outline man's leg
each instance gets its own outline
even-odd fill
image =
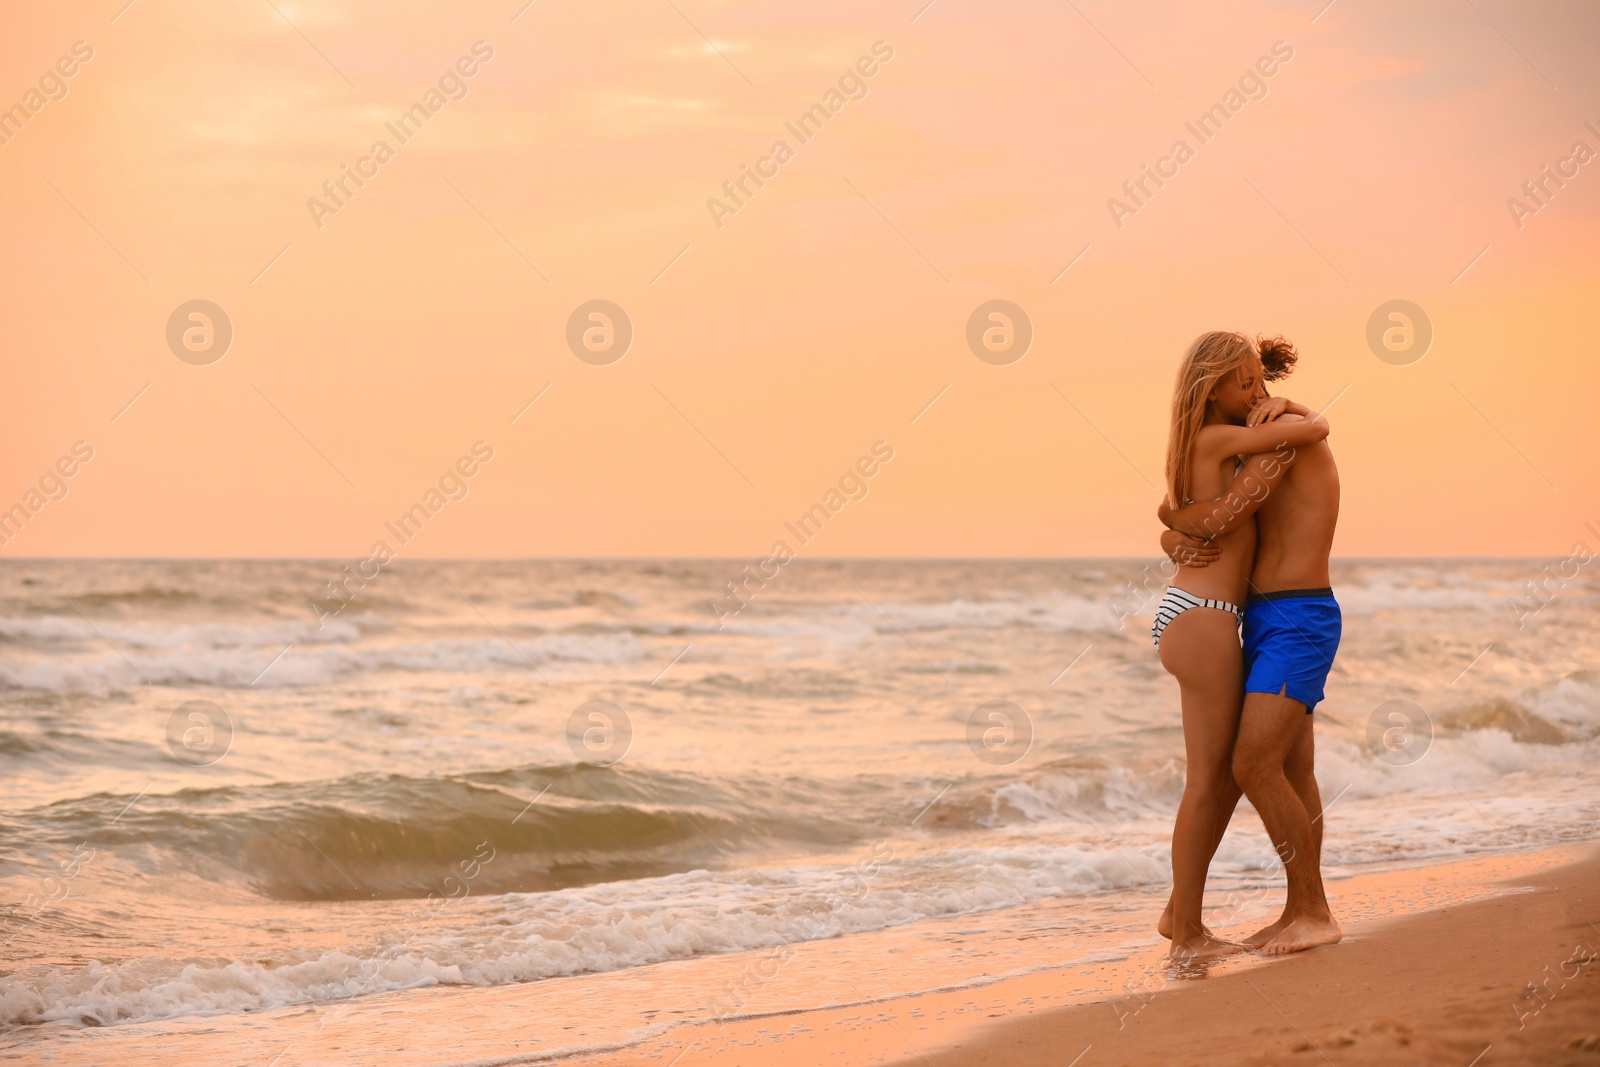
[[[1303,725],[1291,747],[1284,766],[1285,776],[1306,809],[1312,830],[1313,851],[1319,873],[1324,827],[1320,794],[1314,771],[1314,746],[1313,715],[1302,713]],[[1292,920],[1297,902],[1292,897],[1286,904],[1280,918],[1244,940],[1246,944],[1259,947],[1271,942]]]
[[[1291,749],[1285,764],[1285,775],[1307,811],[1312,826],[1313,850],[1317,868],[1320,873],[1324,829],[1323,808],[1314,768],[1314,747],[1313,714],[1304,714],[1302,727]]]
[[[1264,947],[1269,954],[1287,953],[1337,941],[1341,935],[1328,908],[1320,876],[1317,831],[1313,828],[1311,813],[1285,773],[1292,752],[1307,728],[1305,705],[1279,694],[1247,693],[1245,698],[1233,764],[1234,776],[1262,818],[1272,844],[1285,864],[1288,881],[1287,925]]]

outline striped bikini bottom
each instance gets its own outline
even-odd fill
[[[1231,612],[1242,624],[1242,610],[1238,605],[1222,600],[1200,597],[1174,586],[1169,586],[1157,608],[1151,632],[1155,647],[1159,650],[1160,638],[1167,626],[1182,613],[1193,608],[1211,608]]]

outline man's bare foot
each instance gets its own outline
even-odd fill
[[[1331,918],[1311,918],[1303,917],[1293,921],[1263,947],[1262,951],[1269,955],[1284,955],[1328,944],[1337,943],[1342,937],[1342,931]]]
[[[1283,916],[1271,924],[1244,939],[1243,943],[1253,948],[1259,948],[1271,941],[1286,927],[1293,921],[1289,916]]]
[[[1177,962],[1191,962],[1219,957],[1247,951],[1246,945],[1221,939],[1207,933],[1207,934],[1180,942],[1174,942],[1169,951],[1169,958]]]

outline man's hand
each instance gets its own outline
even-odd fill
[[[1290,409],[1290,401],[1284,397],[1270,397],[1254,407],[1247,417],[1246,426],[1253,427],[1274,421]]]
[[[1160,541],[1163,552],[1177,565],[1198,568],[1206,566],[1220,557],[1220,549],[1213,543],[1172,530],[1166,530],[1161,536]]]

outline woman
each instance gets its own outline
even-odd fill
[[[1179,682],[1187,763],[1185,786],[1174,827],[1172,847],[1173,891],[1159,928],[1172,939],[1171,957],[1182,959],[1205,958],[1244,950],[1246,946],[1214,937],[1202,924],[1201,905],[1208,866],[1242,792],[1232,776],[1231,763],[1242,703],[1243,666],[1238,628],[1255,551],[1255,528],[1253,520],[1215,541],[1218,556],[1203,567],[1180,566],[1156,612],[1152,633],[1162,665]],[[1166,486],[1170,505],[1220,498],[1249,454],[1311,444],[1328,436],[1327,422],[1301,405],[1266,395],[1262,357],[1275,366],[1294,360],[1293,347],[1281,338],[1254,341],[1238,333],[1218,331],[1202,335],[1191,344],[1180,365],[1174,392],[1166,465]]]

